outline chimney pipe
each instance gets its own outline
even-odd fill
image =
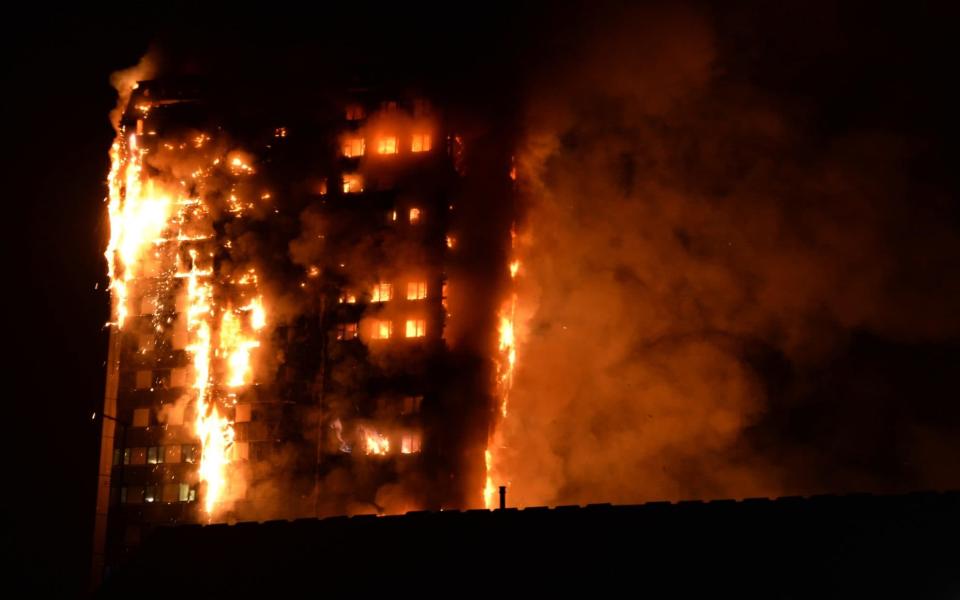
[[[499,497],[500,501],[499,504],[499,508],[502,510],[506,508],[506,486],[501,485],[499,488]]]

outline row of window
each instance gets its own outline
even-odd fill
[[[118,448],[114,450],[113,459],[113,465],[134,465],[159,464],[196,463],[199,457],[199,447],[194,444],[184,444],[182,445],[171,445],[144,447]],[[138,410],[149,411],[149,409],[136,409]]]
[[[350,158],[360,157],[366,155],[366,139],[358,135],[348,135],[343,140],[341,148],[343,156]],[[376,154],[385,155],[393,155],[398,154],[401,145],[399,136],[389,134],[378,137],[375,142]],[[412,153],[421,153],[430,151],[432,147],[432,140],[430,135],[426,133],[418,133],[412,135],[409,141],[409,148]]]
[[[345,106],[345,117],[347,121],[358,121],[366,118],[366,109],[360,104],[354,103]],[[423,99],[414,99],[412,105],[412,112],[414,117],[422,117],[430,114],[430,105],[428,101]],[[398,111],[398,105],[396,101],[392,100],[385,100],[380,102],[379,107],[380,111],[387,113]]]
[[[370,335],[371,339],[378,340],[384,340],[394,337],[394,330],[393,321],[386,319],[376,319],[371,322]],[[418,338],[425,337],[426,333],[426,319],[405,319],[404,337],[409,338]],[[351,323],[342,323],[337,325],[337,340],[351,340],[356,339],[359,335],[359,324],[355,322]]]
[[[166,503],[193,502],[197,500],[197,488],[187,483],[180,482],[164,484],[160,486],[153,485],[139,486],[124,486],[119,489],[119,500],[121,504]]]
[[[370,301],[373,303],[380,303],[389,301],[394,298],[394,287],[392,283],[386,282],[381,282],[374,285],[370,294]],[[406,288],[406,300],[421,300],[427,298],[427,285],[425,281],[420,280],[408,282]],[[345,293],[339,297],[339,303],[356,303],[356,294]]]

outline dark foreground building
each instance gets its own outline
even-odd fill
[[[957,544],[960,535],[960,492],[882,496],[860,495],[703,502],[659,503],[631,506],[596,505],[516,510],[423,512],[391,517],[362,516],[227,525],[170,527],[157,530],[127,564],[115,572],[100,591],[101,597],[211,597],[350,594],[361,598],[373,593],[401,597],[499,596],[560,594],[593,597],[608,593],[631,597],[684,596],[695,592],[713,597],[750,595],[768,598],[827,597],[883,597],[956,598],[960,591]]]

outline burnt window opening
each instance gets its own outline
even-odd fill
[[[358,327],[357,323],[344,323],[342,324],[338,324],[337,329],[337,340],[352,340],[357,338],[358,332]]]
[[[391,320],[374,320],[371,335],[372,339],[381,340],[390,339],[392,336],[393,325]]]
[[[420,412],[423,399],[422,394],[417,396],[404,396],[401,412],[402,415],[408,415],[417,414]]]
[[[345,117],[347,121],[355,121],[362,120],[365,116],[365,111],[363,106],[359,104],[351,104],[346,106],[345,111]]]
[[[421,449],[421,437],[419,432],[414,432],[404,432],[401,437],[401,454],[412,454],[419,453]]]
[[[194,444],[187,444],[181,446],[181,458],[184,463],[189,463],[191,464],[196,463],[198,456],[198,447]]]
[[[363,192],[363,179],[361,175],[357,173],[349,173],[343,174],[342,178],[343,194],[354,194]]]
[[[418,224],[421,220],[421,209],[416,207],[409,208],[409,216],[408,216],[410,224]]]
[[[363,137],[359,136],[348,136],[344,138],[342,145],[342,152],[343,156],[350,158],[363,156],[365,152],[365,141]]]
[[[375,303],[391,301],[392,297],[392,283],[381,282],[376,284],[375,284],[371,292],[371,302]]]

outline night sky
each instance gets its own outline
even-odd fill
[[[4,35],[6,140],[7,256],[14,269],[7,279],[15,337],[7,347],[14,386],[8,389],[8,466],[4,493],[8,563],[39,590],[75,596],[87,574],[92,530],[99,426],[90,416],[102,403],[108,309],[103,252],[107,236],[104,182],[113,132],[107,117],[116,100],[109,73],[134,64],[154,40],[180,65],[221,65],[225,48],[259,60],[253,71],[295,54],[330,62],[285,61],[283,73],[307,76],[320,64],[334,64],[342,48],[357,44],[349,63],[374,71],[409,72],[413,79],[475,95],[477,105],[489,106],[487,118],[515,118],[523,109],[502,108],[507,101],[527,95],[524,82],[538,80],[572,60],[619,5],[585,8],[465,11],[451,5],[442,11],[396,9],[391,15],[365,10],[265,17],[251,12],[196,14],[167,10],[145,15],[47,14],[7,19]],[[760,91],[774,105],[805,116],[799,125],[810,138],[827,139],[855,130],[877,130],[909,147],[909,159],[900,164],[914,191],[907,217],[933,212],[949,233],[960,234],[960,206],[957,195],[953,26],[956,15],[934,4],[886,9],[874,4],[820,5],[798,2],[772,8],[759,1],[727,11],[707,5],[692,5],[712,23],[725,77]],[[955,377],[960,353],[958,318],[955,313],[925,326],[937,334],[893,335],[853,326],[843,345],[811,369],[797,371],[786,358],[763,345],[744,359],[760,371],[771,396],[793,399],[769,406],[762,423],[749,432],[751,447],[773,453],[782,438],[801,445],[828,438],[845,461],[864,462],[865,482],[897,481],[902,467],[904,484],[887,486],[894,491],[925,484],[894,450],[878,463],[876,448],[898,445],[898,422],[935,423],[941,434],[960,434]],[[941,301],[956,299],[958,255],[930,257],[943,284]],[[850,491],[849,469],[838,469],[817,480],[817,489]],[[848,435],[863,414],[875,419],[867,440]],[[956,443],[935,450],[945,458],[958,457]],[[816,375],[797,394],[796,376]],[[928,304],[904,302],[904,312]],[[785,464],[797,459],[794,453],[784,452]]]

